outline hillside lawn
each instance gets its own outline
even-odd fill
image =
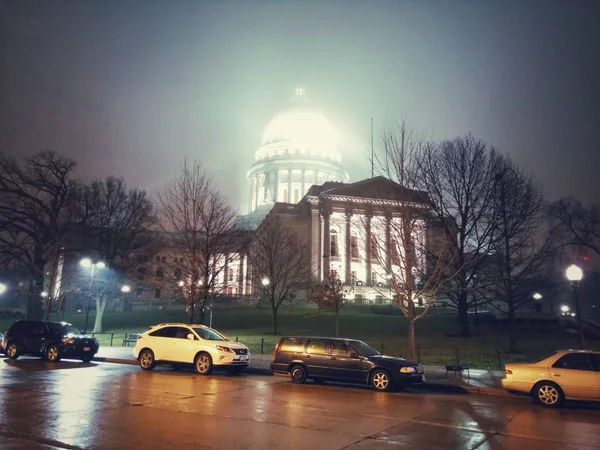
[[[577,348],[577,337],[554,325],[521,324],[515,329],[518,339],[520,353],[507,354],[509,327],[497,321],[480,320],[487,323],[472,327],[472,336],[468,338],[457,337],[458,328],[456,315],[438,315],[432,312],[416,324],[416,338],[420,362],[424,364],[439,365],[456,362],[456,348],[461,362],[469,361],[473,367],[496,369],[502,364],[509,362],[536,360],[559,349]],[[236,339],[249,346],[252,352],[270,354],[280,336],[289,335],[306,335],[333,336],[335,332],[335,319],[333,314],[321,312],[312,308],[294,307],[281,308],[279,314],[279,335],[272,335],[272,315],[269,307],[251,307],[223,308],[213,310],[213,326],[231,339]],[[377,350],[393,356],[407,356],[407,323],[405,318],[389,306],[374,307],[346,307],[340,314],[340,336],[364,340]],[[121,346],[124,333],[142,333],[151,325],[168,322],[186,322],[185,311],[163,310],[164,311],[106,312],[104,319],[105,333],[95,335],[102,345],[112,345]],[[85,322],[85,313],[65,315],[64,320],[82,329]],[[13,320],[1,319],[0,330],[7,330]],[[600,349],[600,342],[590,341],[589,348]],[[90,312],[89,325],[94,324],[94,312]],[[60,315],[53,315],[52,320],[60,320]]]

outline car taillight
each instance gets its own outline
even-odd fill
[[[275,360],[277,353],[281,345],[282,340],[279,340],[276,345],[273,354],[273,361]]]
[[[512,370],[508,369],[505,369],[505,374],[507,375],[511,375],[513,374]]]

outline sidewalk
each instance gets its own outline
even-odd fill
[[[427,381],[423,388],[436,391],[506,396],[511,396],[501,386],[501,380],[504,371],[471,369],[470,374],[465,371],[462,376],[451,372],[446,375],[445,366],[424,366]],[[101,346],[98,353],[94,359],[96,361],[123,364],[137,365],[138,361],[133,358],[133,347],[113,347]],[[267,354],[261,355],[253,354],[250,365],[244,372],[249,374],[264,375],[272,375],[270,367],[272,356]]]

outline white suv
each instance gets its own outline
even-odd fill
[[[152,370],[159,363],[169,363],[177,366],[183,364],[193,364],[196,371],[202,375],[208,375],[212,370],[214,366],[224,366],[237,373],[249,365],[251,356],[248,347],[240,343],[231,341],[214,329],[201,325],[191,325],[180,323],[173,324],[169,323],[154,326],[139,336],[133,351],[134,357],[139,361],[140,367],[144,370]]]

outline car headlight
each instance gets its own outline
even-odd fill
[[[416,373],[416,369],[413,367],[407,367],[409,366],[400,368],[400,372],[403,373]]]
[[[73,344],[75,343],[75,339],[66,337],[63,337],[61,341],[66,344]]]
[[[233,352],[230,348],[219,345],[216,345],[216,349],[219,351],[224,352],[228,352],[233,353]]]

